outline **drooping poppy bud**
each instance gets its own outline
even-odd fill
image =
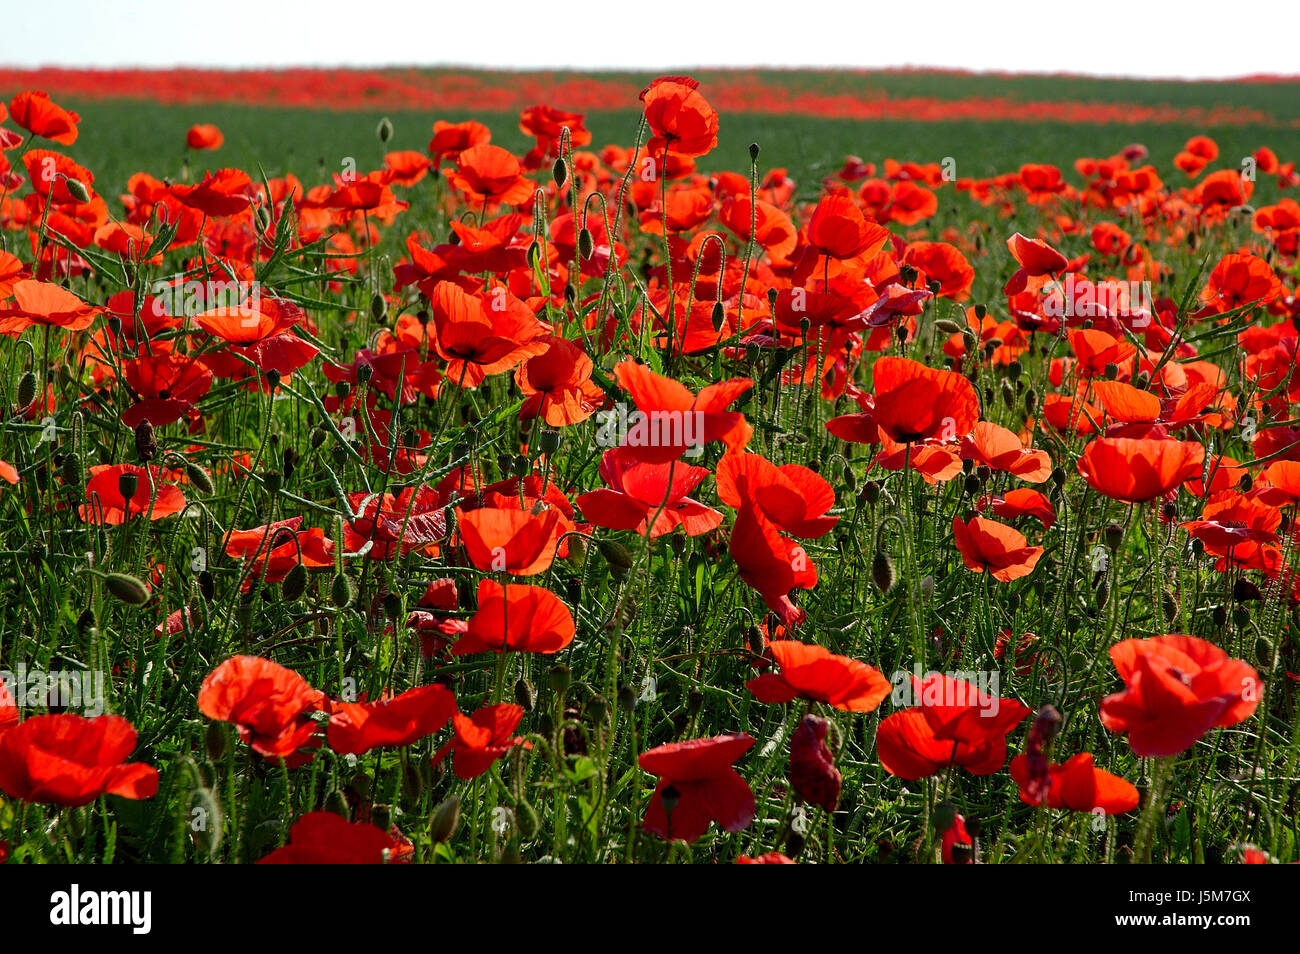
[[[796,793],[807,802],[817,805],[829,812],[834,811],[839,799],[842,780],[841,773],[835,768],[833,756],[825,741],[831,724],[825,718],[810,714],[803,717],[791,740],[788,777]]]

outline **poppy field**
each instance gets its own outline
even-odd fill
[[[311,77],[153,75],[147,101],[129,102],[140,79],[51,71],[49,92],[0,71],[0,405],[0,863],[1289,863],[1300,861],[1300,580],[1295,572],[1300,498],[1300,204],[1294,85],[1268,76],[1209,105],[1115,87],[1070,103],[1058,78],[1034,101],[981,77],[965,102],[935,95],[926,76],[904,77],[892,96],[856,97],[848,79],[684,77],[493,81],[432,73],[356,72],[319,103]],[[285,116],[285,154],[252,156],[230,133],[277,104],[339,111]],[[391,105],[357,143],[323,138],[378,98]],[[772,128],[774,143],[727,140],[733,109],[738,129]],[[893,129],[900,152],[877,152],[872,129]],[[923,126],[937,132],[918,153],[901,152]],[[1051,159],[1005,146],[1022,135]]]

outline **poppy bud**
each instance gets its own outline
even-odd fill
[[[205,601],[212,601],[215,596],[215,580],[211,572],[205,569],[198,574],[197,578],[200,594]]]
[[[280,385],[282,378],[281,372],[273,368],[265,373],[265,377],[270,391],[274,392]]]
[[[78,179],[67,177],[65,181],[66,188],[69,194],[79,203],[86,203],[90,201],[90,195],[86,186]]]
[[[269,230],[272,224],[271,214],[264,205],[258,204],[253,207],[254,216],[259,229],[263,232]]]
[[[601,539],[596,541],[598,550],[612,569],[630,570],[633,565],[633,559],[631,554],[625,546],[614,541]]]
[[[84,475],[80,455],[72,452],[63,457],[60,470],[63,481],[72,488],[77,489],[81,487]]]
[[[1170,587],[1166,587],[1162,593],[1162,609],[1167,623],[1172,624],[1177,618],[1181,609],[1181,602],[1177,594],[1174,589]]]
[[[974,306],[974,314],[977,319],[981,321],[987,316],[987,306],[981,303]]]
[[[794,790],[804,801],[818,806],[832,813],[839,801],[842,781],[841,773],[835,768],[833,756],[826,744],[830,723],[823,717],[810,714],[804,716],[791,739],[789,760],[788,777]]]
[[[1249,625],[1251,617],[1249,609],[1243,606],[1237,606],[1232,613],[1233,625],[1239,629],[1244,629]]]
[[[153,460],[158,454],[158,445],[154,428],[150,421],[146,420],[139,422],[134,431],[134,445],[138,459],[143,463]]]
[[[87,635],[96,625],[96,618],[93,609],[87,608],[78,616],[76,623],[76,628],[79,635]]]
[[[920,592],[923,598],[928,600],[933,597],[935,590],[935,580],[932,574],[928,574],[921,579],[919,586]]]
[[[373,319],[377,321],[382,321],[388,310],[388,304],[384,295],[377,292],[371,297],[370,306],[370,312]]]
[[[382,602],[382,606],[384,614],[389,620],[394,620],[400,616],[402,611],[402,599],[396,594],[391,592],[384,595]]]
[[[150,599],[150,591],[146,584],[138,578],[129,574],[114,572],[105,574],[104,578],[106,589],[114,598],[131,605],[142,605]]]
[[[205,731],[204,740],[205,749],[210,759],[215,762],[222,760],[228,749],[228,741],[225,724],[215,720],[209,722]]]
[[[943,801],[935,806],[931,820],[936,830],[941,832],[949,830],[956,820],[957,812],[955,807],[951,802]]]
[[[765,652],[766,646],[766,640],[762,630],[758,625],[750,625],[746,631],[746,643],[750,652],[757,656],[761,656]]]
[[[587,260],[592,257],[594,250],[594,240],[591,232],[588,228],[584,227],[579,231],[577,247],[579,254],[582,259]]]
[[[198,465],[191,462],[186,462],[184,470],[188,479],[201,493],[210,494],[214,492],[215,488],[210,476],[207,471]]]
[[[937,280],[932,279],[928,282],[927,286],[932,295],[938,295],[943,285]]]
[[[1027,414],[1033,414],[1037,408],[1038,400],[1038,394],[1035,389],[1030,388],[1025,391],[1023,401],[1025,410]]]
[[[702,707],[704,700],[704,693],[697,687],[692,687],[687,694],[686,705],[687,711],[692,715],[697,714]]]
[[[328,438],[328,431],[324,428],[319,426],[312,429],[310,436],[310,444],[313,449],[318,449],[325,443]]]
[[[188,823],[195,846],[202,852],[210,856],[215,854],[221,843],[224,826],[224,820],[220,806],[212,792],[206,788],[197,788],[191,796]]]
[[[571,682],[571,672],[568,666],[563,664],[556,664],[549,669],[548,676],[549,683],[553,691],[557,693],[562,694],[567,691]]]
[[[971,475],[964,478],[963,483],[963,490],[966,495],[974,495],[978,493],[983,484],[977,475]]]
[[[125,503],[129,506],[130,502],[135,496],[138,490],[139,482],[139,477],[134,473],[128,472],[124,472],[119,476],[118,483],[118,490]]]
[[[535,269],[539,264],[541,256],[541,250],[538,242],[535,240],[529,244],[527,252],[527,260],[530,266]]]
[[[412,801],[419,801],[425,786],[424,774],[422,770],[423,763],[417,760],[405,762],[402,768],[402,776],[401,785],[403,794]]]
[[[460,801],[457,796],[453,795],[437,806],[430,825],[430,838],[435,844],[444,843],[452,838],[458,826],[460,815]]]
[[[870,572],[872,581],[882,593],[887,593],[896,583],[896,572],[894,563],[891,557],[882,550],[878,550],[873,557]]]
[[[609,710],[609,704],[607,699],[601,694],[595,694],[588,700],[586,708],[588,713],[594,722],[602,722]]]
[[[1109,583],[1104,577],[1095,589],[1096,605],[1098,610],[1104,609],[1107,603],[1109,595]]]
[[[527,711],[532,711],[536,702],[536,694],[533,686],[526,678],[521,677],[514,683],[514,694],[517,704]]]
[[[323,807],[325,811],[333,813],[349,821],[351,820],[351,809],[347,799],[343,792],[337,789],[333,789],[326,795]]]
[[[1118,550],[1122,543],[1124,532],[1124,527],[1116,524],[1110,524],[1105,527],[1103,534],[1106,546],[1112,553]]]
[[[918,274],[915,267],[905,263],[899,270],[900,277],[905,285],[910,286],[916,279]]]
[[[962,326],[955,322],[948,319],[937,319],[934,324],[936,330],[948,335],[959,334],[963,331]]]
[[[630,685],[625,684],[618,689],[617,701],[619,708],[627,715],[631,715],[635,709],[637,698],[636,690]]]
[[[532,838],[538,831],[540,827],[540,820],[535,808],[528,801],[520,801],[515,807],[515,823],[520,836],[525,839]]]
[[[685,553],[687,546],[687,541],[685,536],[679,532],[674,532],[669,539],[670,546],[674,555],[680,558]]]
[[[769,287],[767,293],[768,302],[770,306],[774,306],[778,298],[779,294],[778,290],[774,287]]]
[[[1272,642],[1267,636],[1261,636],[1256,639],[1254,646],[1254,656],[1257,664],[1261,669],[1268,671],[1272,669],[1274,654],[1274,647]]]
[[[355,587],[350,578],[344,572],[339,572],[334,576],[331,586],[331,600],[334,606],[341,609],[351,605],[355,599],[356,595]]]
[[[760,145],[756,142],[752,142],[748,148],[751,162],[757,162],[760,154]]]
[[[725,317],[725,313],[722,303],[719,301],[714,303],[711,312],[711,320],[712,326],[715,332],[719,332],[722,328]]]
[[[864,483],[859,495],[859,499],[868,505],[874,506],[880,498],[880,486],[875,480],[869,480]]]
[[[268,471],[263,475],[262,480],[263,487],[269,495],[274,496],[279,493],[282,486],[282,477],[280,473],[275,471]]]
[[[288,571],[281,584],[281,597],[284,602],[293,602],[299,599],[305,591],[307,583],[307,569],[302,563],[297,563]]]
[[[568,175],[567,167],[562,157],[557,157],[554,162],[552,168],[552,176],[557,188],[562,189],[567,181]]]
[[[377,137],[381,143],[387,143],[391,140],[394,133],[393,125],[388,117],[383,117],[379,122],[376,131]]]

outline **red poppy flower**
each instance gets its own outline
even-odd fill
[[[334,567],[332,542],[320,528],[297,530],[303,520],[300,516],[246,530],[232,530],[226,536],[224,545],[226,556],[245,559],[242,590],[248,593],[256,582],[280,583],[294,567],[301,564],[310,570]]]
[[[718,115],[697,88],[699,83],[687,77],[664,77],[654,81],[641,95],[646,118],[653,137],[647,145],[647,154],[658,162],[667,150],[683,156],[703,156],[717,145]]]
[[[1258,673],[1245,662],[1231,658],[1223,650],[1201,638],[1177,634],[1121,641],[1108,651],[1126,689],[1103,698],[1100,710],[1102,724],[1113,733],[1127,734],[1134,753],[1142,757],[1176,755],[1188,749],[1212,728],[1234,726],[1253,715],[1263,688]]]
[[[642,417],[638,423],[630,428],[623,445],[627,453],[639,459],[652,462],[676,461],[690,447],[698,447],[715,440],[722,440],[731,451],[743,450],[753,433],[742,413],[725,411],[726,407],[754,385],[749,378],[736,378],[705,386],[696,396],[677,381],[654,373],[646,367],[628,359],[617,364],[613,370],[616,381],[631,397]]]
[[[961,301],[967,298],[975,276],[974,268],[956,247],[948,243],[922,241],[908,244],[902,258],[903,263],[913,266],[922,274],[924,280],[940,281],[939,296]]]
[[[591,379],[594,364],[579,344],[557,336],[546,336],[535,340],[546,349],[521,364],[515,374],[516,382],[526,399],[520,413],[521,421],[540,416],[551,427],[564,427],[587,420],[604,401],[605,394]]]
[[[1050,529],[1056,518],[1056,512],[1047,496],[1037,491],[1025,488],[1018,488],[1006,492],[999,496],[986,496],[980,500],[980,509],[991,509],[995,516],[1006,519],[1013,519],[1026,515],[1035,517],[1040,521],[1045,529]]]
[[[931,439],[954,440],[971,432],[979,418],[979,399],[968,378],[951,371],[934,369],[913,360],[894,356],[886,356],[877,360],[872,369],[875,402],[872,418],[874,424],[886,435],[898,443],[910,443]]]
[[[1096,438],[1085,447],[1076,464],[1077,468],[1091,487],[1111,499],[1139,503],[1165,496],[1175,490],[1186,480],[1201,476],[1205,450],[1200,443],[1167,440],[1117,438]]]
[[[739,508],[729,541],[728,549],[737,566],[741,579],[760,594],[769,608],[780,615],[787,625],[792,625],[802,620],[805,614],[788,597],[794,588],[810,589],[817,584],[817,568],[803,546],[782,537],[777,526],[754,505],[746,504]]]
[[[748,503],[757,506],[765,517],[784,531],[808,539],[821,537],[834,528],[839,518],[826,514],[835,504],[835,493],[829,482],[810,469],[796,464],[776,466],[756,453],[729,453],[724,455],[717,468],[716,483],[719,500],[736,509]]]
[[[779,672],[764,673],[747,682],[746,687],[759,701],[767,703],[786,703],[798,698],[821,702],[843,711],[868,712],[875,710],[890,693],[891,684],[882,673],[865,663],[832,653],[824,647],[786,640],[774,640],[767,645],[779,668]]]
[[[1098,809],[1109,815],[1131,811],[1139,805],[1140,797],[1137,788],[1122,778],[1095,767],[1092,754],[1084,752],[1071,758],[1063,764],[1050,763],[1048,767],[1049,786],[1045,797],[1035,798],[1026,788],[1028,777],[1027,756],[1022,754],[1013,759],[1009,768],[1011,778],[1020,786],[1022,802],[1033,805],[1042,804],[1050,808],[1092,813]]]
[[[889,237],[888,229],[867,219],[850,197],[842,195],[826,195],[821,198],[806,227],[807,243],[818,255],[839,260],[871,257],[880,251]]]
[[[745,732],[662,745],[641,754],[639,763],[643,771],[661,777],[647,809],[643,824],[644,829],[666,840],[695,841],[705,833],[710,823],[715,821],[725,832],[741,831],[751,823],[755,810],[755,799],[748,785],[731,765],[752,746],[755,740]]]
[[[155,467],[147,468],[130,464],[96,465],[89,468],[90,477],[85,486],[86,503],[77,508],[81,519],[94,524],[119,525],[132,518],[143,516],[151,520],[158,520],[180,513],[188,503],[178,486],[162,483],[162,471]],[[135,492],[128,499],[123,492],[134,481]]]
[[[444,686],[435,684],[414,688],[395,697],[374,702],[355,703],[333,702],[326,738],[332,750],[341,754],[362,754],[374,748],[406,746],[441,729],[457,711],[454,693]]]
[[[981,421],[976,423],[970,433],[961,439],[960,456],[962,460],[971,460],[995,470],[1007,472],[1027,482],[1041,483],[1051,475],[1052,463],[1047,452],[1025,448],[1018,437],[1011,431],[991,422]]]
[[[976,517],[965,523],[959,517],[954,517],[952,526],[956,544],[968,569],[978,573],[989,571],[997,581],[1007,582],[1027,575],[1032,572],[1043,552],[1043,547],[1028,546],[1025,537],[1012,527],[984,518]]]
[[[188,148],[199,150],[217,150],[224,144],[224,137],[221,131],[217,126],[210,124],[196,124],[187,131],[187,144]]]
[[[474,146],[489,143],[492,136],[488,127],[479,122],[471,121],[460,123],[451,123],[443,121],[436,121],[433,126],[433,137],[428,146],[428,151],[436,162],[445,157],[455,161],[461,152]]]
[[[518,651],[553,654],[568,646],[577,631],[570,609],[553,593],[545,588],[519,584],[501,584],[491,579],[480,579],[477,592],[478,610],[470,619],[464,636],[455,643],[452,653],[458,655],[480,652]]]
[[[315,689],[299,674],[264,658],[252,656],[234,656],[222,663],[205,678],[198,696],[198,709],[209,718],[234,724],[241,738],[266,759],[283,759],[291,769],[310,761],[321,742],[312,713],[325,710],[329,705],[323,693]]]
[[[678,461],[658,463],[640,461],[622,448],[611,448],[602,455],[599,473],[608,486],[579,495],[576,501],[586,520],[596,526],[619,530],[634,530],[645,535],[650,520],[656,513],[659,517],[649,532],[653,539],[680,527],[689,536],[697,536],[720,526],[723,517],[721,513],[687,496],[709,473],[707,469]]]
[[[176,184],[171,186],[171,194],[184,205],[197,210],[215,219],[250,212],[256,190],[249,175],[239,169],[222,169],[215,173],[208,172],[200,183],[188,185]]]
[[[1285,294],[1285,288],[1270,265],[1262,259],[1250,254],[1229,254],[1222,257],[1210,274],[1205,287],[1200,294],[1200,298],[1212,312],[1223,313],[1251,304],[1266,305]]]
[[[502,203],[514,206],[526,204],[532,197],[537,186],[522,175],[519,161],[511,152],[499,146],[484,143],[469,147],[458,154],[456,159],[457,169],[446,174],[448,182],[472,204],[485,207]]]
[[[407,864],[414,853],[413,845],[394,831],[390,833],[364,822],[350,822],[331,811],[305,813],[292,826],[288,843],[259,860],[257,864]]]
[[[26,279],[15,282],[12,287],[14,306],[0,309],[0,333],[16,336],[33,325],[61,327],[69,331],[84,331],[104,309],[88,305],[72,293],[57,285],[36,280]]]
[[[739,855],[736,860],[736,864],[796,864],[793,860],[778,852],[771,852],[761,855],[752,857],[744,855]]]
[[[466,387],[477,387],[487,375],[503,372],[512,368],[522,360],[542,352],[546,347],[539,339],[547,332],[547,326],[540,322],[526,304],[498,286],[489,294],[490,306],[481,298],[466,292],[452,281],[441,281],[435,287],[431,302],[432,322],[435,333],[434,345],[439,356],[448,362],[444,375],[448,381]]]
[[[1004,290],[1009,295],[1016,295],[1031,287],[1030,279],[1046,276],[1059,276],[1067,267],[1068,261],[1064,256],[1042,240],[1029,238],[1020,233],[1016,233],[1007,240],[1007,246],[1020,268],[1008,281]]]
[[[54,103],[46,92],[38,90],[19,92],[9,103],[9,112],[17,124],[35,135],[66,145],[74,144],[78,135],[77,125],[80,121],[79,115]]]
[[[453,769],[458,778],[468,780],[484,774],[495,761],[517,746],[532,749],[531,741],[511,736],[524,716],[523,708],[514,704],[498,704],[481,707],[469,717],[459,713],[453,716],[455,736],[437,752],[431,762],[435,766],[441,763],[450,752],[453,757]]]
[[[134,428],[146,419],[157,428],[172,423],[187,415],[210,389],[214,377],[207,367],[195,358],[170,352],[159,352],[126,360],[123,370],[127,382],[139,398],[131,407],[122,412],[121,420],[126,426]]]
[[[974,841],[967,828],[964,817],[959,813],[954,815],[952,824],[941,835],[941,859],[943,864],[974,864]]]
[[[462,540],[473,563],[481,570],[503,572],[524,576],[540,574],[550,567],[555,557],[558,540],[560,515],[553,507],[538,514],[517,510],[487,507],[469,511],[457,510],[457,523]]]
[[[34,716],[0,733],[0,790],[21,801],[72,807],[84,805],[107,793],[130,799],[150,799],[157,793],[159,782],[158,770],[142,763],[125,761],[136,747],[137,733],[129,721],[113,714],[90,718],[66,713]]]

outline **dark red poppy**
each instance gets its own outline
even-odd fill
[[[755,742],[746,732],[662,745],[641,754],[639,763],[643,771],[661,777],[647,809],[643,824],[644,829],[666,840],[696,841],[714,821],[726,832],[741,831],[751,823],[755,810],[755,799],[748,785],[732,766]]]
[[[441,729],[457,711],[455,695],[445,686],[434,684],[415,688],[390,699],[358,703],[333,702],[326,738],[332,750],[341,754],[362,754],[374,748],[406,746]]]
[[[130,799],[150,799],[157,793],[159,782],[158,770],[142,763],[125,761],[136,748],[137,733],[129,721],[113,714],[91,718],[65,713],[35,716],[0,732],[0,790],[21,801],[74,807],[87,804],[108,793]]]
[[[313,865],[358,864],[406,864],[413,858],[414,849],[410,842],[395,831],[386,832],[366,822],[351,822],[332,812],[321,811],[303,814],[290,829],[289,842],[258,861],[257,864],[309,864]]]
[[[284,761],[289,769],[311,761],[321,741],[312,713],[328,710],[329,703],[323,693],[315,689],[299,674],[264,658],[240,655],[232,657],[221,664],[205,678],[198,696],[198,709],[209,718],[234,724],[241,738],[264,758]]]
[[[523,707],[513,704],[496,704],[482,707],[469,716],[458,713],[453,716],[455,736],[437,752],[432,761],[435,766],[441,763],[449,753],[453,755],[453,769],[458,778],[469,780],[486,772],[495,761],[517,746],[532,749],[531,741],[512,736],[524,715]]]
[[[834,764],[834,757],[826,742],[831,723],[824,718],[808,713],[801,720],[791,738],[787,777],[799,798],[832,813],[839,802],[842,780],[841,774]]]

